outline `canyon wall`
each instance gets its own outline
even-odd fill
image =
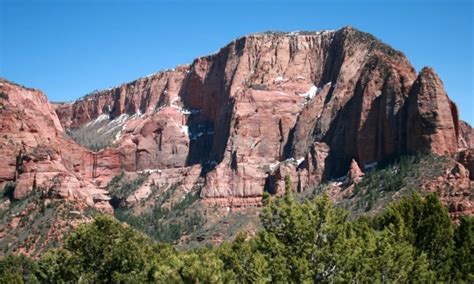
[[[264,191],[279,195],[284,191],[283,180],[286,175],[291,176],[295,188],[300,191],[316,186],[322,181],[345,175],[356,163],[362,168],[398,155],[426,150],[439,154],[454,154],[460,148],[470,148],[472,128],[460,122],[456,106],[448,97],[440,80],[432,69],[425,68],[418,75],[405,56],[367,33],[348,27],[336,31],[285,33],[264,33],[245,36],[230,43],[214,54],[196,59],[191,63],[106,90],[95,92],[74,102],[49,105],[42,94],[39,99],[44,106],[31,106],[25,101],[23,111],[39,108],[31,117],[37,117],[32,123],[50,123],[47,127],[36,125],[39,130],[27,130],[28,136],[18,135],[12,138],[18,145],[1,149],[9,161],[2,161],[0,182],[15,181],[20,184],[28,169],[19,171],[17,159],[41,144],[45,144],[59,154],[49,158],[66,172],[98,190],[105,187],[111,178],[122,171],[131,172],[151,171],[156,182],[167,183],[170,178],[175,182],[180,173],[200,171],[201,197],[208,204],[233,207],[258,205]],[[3,125],[2,133],[19,133],[25,118],[14,118],[13,111],[5,111]],[[110,147],[96,151],[87,150],[68,139],[67,135],[85,140],[103,139]],[[21,146],[31,139],[42,139],[27,147]],[[9,95],[12,90],[3,88]]]

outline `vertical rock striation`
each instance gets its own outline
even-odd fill
[[[108,90],[96,92],[72,103],[53,104],[56,114],[51,113],[51,106],[44,102],[53,133],[59,133],[50,139],[70,146],[57,148],[63,167],[96,187],[104,187],[113,176],[122,171],[166,170],[155,178],[163,183],[190,168],[201,169],[199,182],[204,182],[200,195],[206,203],[232,207],[258,205],[263,191],[279,194],[284,191],[283,179],[287,174],[291,177],[296,189],[303,191],[331,178],[339,177],[356,168],[406,153],[428,150],[438,154],[453,154],[461,147],[469,148],[471,128],[459,122],[457,107],[449,100],[440,80],[431,68],[424,68],[418,76],[405,56],[367,33],[347,27],[336,31],[281,33],[270,32],[245,36],[230,43],[214,54],[196,59],[191,64],[155,74]],[[15,179],[19,149],[3,151],[9,160],[0,165],[0,179],[4,182]],[[96,152],[87,150],[64,138],[63,128],[77,140],[102,138],[110,147]],[[18,136],[14,140],[21,144],[31,138]],[[5,127],[13,125],[4,114]],[[15,131],[4,127],[4,133]]]

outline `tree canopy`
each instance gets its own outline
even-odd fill
[[[0,283],[62,283],[66,282],[89,283],[216,283],[322,282],[432,282],[437,281],[472,282],[474,278],[474,218],[463,217],[458,226],[452,223],[446,210],[433,193],[425,197],[415,194],[389,206],[386,211],[374,218],[363,217],[356,220],[349,220],[347,212],[333,206],[327,197],[319,197],[314,200],[297,201],[289,192],[282,197],[267,197],[261,215],[262,230],[251,239],[244,231],[232,241],[224,243],[214,248],[202,248],[180,252],[170,245],[153,242],[149,237],[107,216],[98,216],[92,223],[81,225],[68,237],[63,248],[50,251],[36,261],[23,256],[8,256],[0,260]]]

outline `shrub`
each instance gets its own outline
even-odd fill
[[[157,282],[162,283],[268,283],[272,282],[291,283],[372,283],[413,282],[431,283],[441,281],[451,283],[473,282],[474,219],[465,216],[457,227],[452,223],[447,212],[436,195],[430,194],[424,198],[417,194],[403,198],[400,202],[391,204],[385,212],[373,219],[365,218],[349,221],[347,211],[333,207],[327,196],[319,197],[314,200],[297,201],[290,190],[282,197],[269,197],[260,217],[263,227],[252,239],[244,232],[233,241],[225,243],[216,248],[202,248],[186,251],[178,251],[169,245],[154,243],[146,236],[130,227],[126,227],[109,217],[100,215],[91,223],[82,225],[74,231],[66,241],[64,248],[47,253],[37,262],[22,256],[18,257],[9,256],[0,260],[0,282],[11,283],[34,282],[129,283]]]
[[[8,94],[4,93],[5,92],[0,92],[0,99],[3,99],[8,101],[9,99],[9,98]]]
[[[15,183],[16,182],[9,182],[4,186],[3,193],[3,198],[7,198],[11,200],[13,200],[14,195]]]
[[[256,90],[260,90],[264,91],[267,90],[267,85],[265,84],[259,84],[253,83],[255,84],[251,84],[250,87],[252,89]]]

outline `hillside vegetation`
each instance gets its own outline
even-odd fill
[[[423,198],[417,194],[402,198],[400,202],[391,204],[384,212],[373,218],[347,219],[348,213],[342,209],[335,208],[325,196],[311,201],[298,202],[290,193],[280,198],[268,198],[260,218],[264,228],[251,239],[243,231],[234,241],[225,243],[217,247],[180,251],[169,245],[154,242],[147,236],[106,216],[98,216],[94,222],[81,226],[68,237],[63,248],[50,251],[35,261],[23,256],[8,256],[0,261],[0,283],[56,283],[60,282],[105,283],[115,282],[128,283],[204,283],[333,282],[393,282],[474,281],[474,218],[464,217],[457,226],[452,223],[446,210],[435,195],[431,194]]]

